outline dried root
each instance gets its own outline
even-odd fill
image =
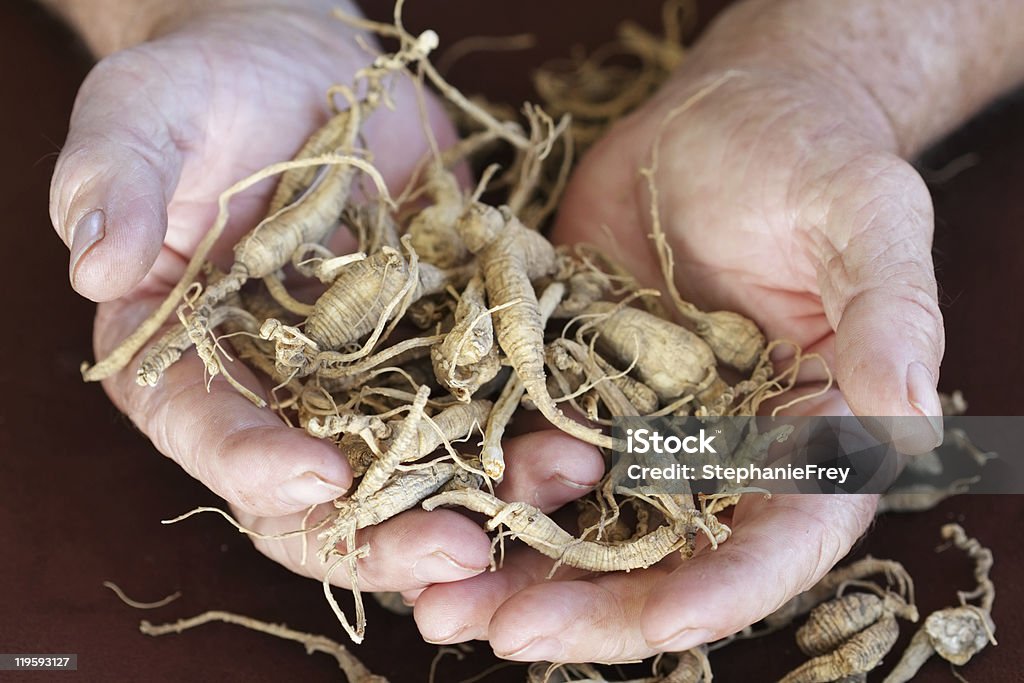
[[[831,587],[839,580],[839,596],[813,608],[807,620],[796,633],[796,641],[802,651],[813,658],[781,679],[785,683],[825,683],[865,675],[878,666],[897,640],[899,633],[896,617],[914,622],[918,621],[918,612],[912,601],[912,583],[899,564],[867,558],[862,563],[834,572],[831,580],[824,580],[819,585]],[[873,574],[884,571],[895,579],[899,592],[883,591],[876,584],[846,577]],[[843,593],[848,586],[861,587],[871,592]]]
[[[153,387],[171,366],[194,348],[209,379],[219,375],[259,406],[265,402],[289,425],[339,446],[356,476],[353,492],[315,524],[318,557],[330,567],[323,591],[341,624],[357,643],[367,627],[359,585],[359,560],[373,550],[358,543],[359,531],[417,506],[457,505],[486,514],[497,544],[513,536],[562,564],[594,571],[627,571],[653,565],[676,551],[689,557],[700,534],[716,548],[731,532],[716,516],[736,499],[706,501],[620,489],[610,474],[586,503],[588,516],[576,536],[530,505],[500,500],[490,493],[504,475],[503,436],[521,409],[536,409],[556,428],[607,451],[620,445],[607,432],[615,417],[630,415],[753,415],[762,401],[792,389],[800,361],[777,374],[769,356],[772,350],[752,322],[732,312],[703,312],[669,288],[680,324],[613,259],[590,246],[556,249],[540,230],[558,203],[580,146],[588,144],[587,132],[607,125],[641,102],[682,58],[680,2],[669,2],[664,38],[628,26],[616,49],[641,61],[640,78],[623,91],[611,53],[579,62],[566,73],[549,70],[538,82],[550,105],[525,105],[519,121],[464,95],[447,83],[429,59],[438,39],[431,30],[414,36],[403,27],[399,1],[393,26],[342,16],[338,18],[397,42],[396,51],[379,55],[349,83],[329,89],[332,113],[289,162],[275,163],[223,192],[217,218],[166,301],[107,358],[83,372],[94,381],[121,370],[173,313],[179,320],[142,357],[136,373],[139,382]],[[392,107],[390,79],[410,76],[433,84],[467,126],[465,140],[442,152],[434,141],[406,188],[395,193],[360,144],[364,123],[381,106]],[[206,260],[229,220],[230,200],[261,181],[279,176],[266,216],[234,246],[234,263],[221,274]],[[663,657],[654,673],[664,680],[711,680],[703,651]],[[490,165],[473,193],[462,189],[452,168],[485,152],[512,157],[501,171]],[[329,587],[333,572],[344,572],[352,589],[356,615],[350,624]],[[357,239],[358,252],[337,255],[324,246],[339,228]],[[231,377],[230,362],[244,363],[264,384],[259,394]],[[662,238],[658,246],[665,276],[672,280],[671,255]]]
[[[897,640],[899,632],[895,616],[887,614],[879,620],[845,641],[834,651],[810,660],[782,678],[779,683],[828,683],[861,674],[865,674],[878,666]]]
[[[892,560],[880,559],[868,556],[851,564],[833,569],[809,590],[799,594],[791,599],[780,608],[763,620],[765,628],[749,635],[758,636],[773,632],[785,627],[823,602],[833,597],[841,586],[848,583],[862,581],[873,575],[885,575],[890,587],[895,589],[896,594],[912,604],[914,600],[914,588],[912,579],[901,564]]]
[[[441,494],[423,502],[423,509],[431,510],[444,505],[458,505],[491,517],[486,526],[490,531],[504,525],[508,534],[557,561],[553,571],[562,564],[594,572],[625,571],[649,567],[675,551],[682,551],[685,556],[692,554],[692,532],[699,530],[706,535],[713,547],[726,540],[732,531],[712,516],[692,510],[642,537],[619,543],[581,540],[561,528],[550,518],[534,506],[520,502],[506,503],[482,491],[460,491]]]
[[[974,576],[977,583],[975,590],[968,592],[958,592],[960,606],[941,609],[930,614],[916,634],[894,670],[885,678],[885,683],[901,683],[911,680],[923,664],[935,653],[953,665],[964,666],[976,654],[990,643],[995,644],[995,625],[991,617],[991,610],[995,595],[994,586],[989,576],[993,561],[991,551],[983,546],[975,539],[968,537],[961,526],[954,524],[942,526],[942,537],[957,548],[964,551],[975,563]],[[978,605],[968,604],[972,600],[978,601]]]
[[[166,624],[154,625],[147,621],[140,622],[140,631],[146,635],[159,636],[175,633],[179,634],[185,631],[208,623],[219,622],[232,624],[287,640],[301,643],[309,654],[320,652],[328,654],[334,657],[349,683],[387,683],[387,679],[372,673],[341,644],[326,637],[298,631],[289,628],[283,624],[275,624],[264,622],[244,616],[222,611],[209,611],[193,617]]]

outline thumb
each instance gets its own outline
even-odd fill
[[[836,332],[835,365],[838,384],[855,415],[922,419],[900,421],[900,449],[908,453],[924,452],[942,443],[941,408],[935,385],[944,348],[943,323],[937,300],[937,287],[931,255],[933,212],[930,196],[922,179],[911,166],[896,157],[868,158],[844,170],[829,183],[832,196],[826,197],[824,238],[816,246],[822,299],[829,321]]]
[[[167,205],[175,188],[183,162],[181,125],[189,119],[184,108],[197,97],[174,97],[155,61],[137,48],[107,57],[92,70],[80,89],[71,118],[68,137],[57,162],[50,190],[50,214],[55,230],[70,249],[69,277],[72,285],[81,295],[96,301],[114,300],[132,289],[148,273],[162,246],[167,223]]]

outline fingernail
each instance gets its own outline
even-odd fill
[[[916,361],[908,365],[907,376],[907,392],[909,404],[919,413],[928,418],[930,425],[935,433],[937,441],[941,443],[943,435],[943,424],[941,404],[935,386],[935,378],[923,363]]]
[[[278,492],[278,496],[280,500],[289,505],[296,505],[307,506],[329,502],[334,500],[345,493],[346,488],[331,483],[314,472],[308,471],[280,485]]]
[[[589,490],[593,488],[595,484],[593,483],[581,483],[571,480],[560,474],[555,474],[553,478],[569,488],[580,490]]]
[[[705,629],[684,628],[663,641],[653,643],[649,643],[651,647],[661,652],[681,652],[711,641],[713,637],[712,631]]]
[[[463,625],[446,635],[434,638],[432,637],[423,636],[424,641],[431,644],[444,644],[449,643],[455,640],[466,630],[467,626]]]
[[[593,484],[584,484],[573,481],[560,474],[555,474],[533,489],[533,504],[537,507],[543,509],[560,506],[564,503],[566,494],[564,488],[580,491],[588,491],[593,488]]]
[[[557,639],[545,636],[539,636],[529,641],[523,646],[516,650],[509,652],[500,652],[495,649],[495,654],[502,658],[523,661],[551,661],[555,662],[562,661],[565,649],[563,643]]]
[[[414,564],[412,571],[413,575],[417,580],[427,584],[451,582],[471,577],[480,573],[486,568],[473,568],[461,564],[442,551],[436,551],[421,558]]]
[[[88,213],[79,220],[73,230],[70,256],[69,277],[73,283],[78,263],[87,251],[104,237],[105,231],[105,214],[100,208]]]

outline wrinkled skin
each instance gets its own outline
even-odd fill
[[[805,412],[938,415],[934,388],[943,346],[930,254],[932,208],[923,182],[897,154],[904,151],[885,113],[860,85],[836,76],[836,64],[808,61],[806,52],[763,54],[731,45],[718,31],[653,102],[617,126],[583,161],[566,195],[555,234],[560,241],[600,241],[600,225],[609,225],[627,266],[653,276],[657,271],[647,240],[648,194],[637,176],[668,112],[730,68],[744,71],[667,125],[662,142],[661,206],[683,293],[702,306],[739,310],[756,320],[771,337],[786,337],[826,357],[841,387],[799,407]],[[209,10],[164,27],[159,37],[103,60],[83,85],[53,181],[51,212],[56,230],[72,250],[71,284],[83,295],[100,302],[95,333],[97,357],[112,348],[168,292],[213,216],[217,194],[245,174],[291,155],[323,117],[323,92],[328,84],[344,80],[366,60],[311,1],[230,14]],[[454,511],[408,512],[359,535],[376,549],[360,566],[364,589],[404,591],[423,635],[436,643],[486,638],[500,656],[521,660],[600,661],[637,659],[661,651],[678,651],[738,630],[769,613],[815,581],[846,553],[873,517],[873,497],[779,497],[770,501],[749,495],[732,516],[733,537],[716,552],[703,551],[684,565],[673,557],[648,570],[590,578],[568,569],[545,581],[551,560],[517,547],[499,572],[482,574],[489,560],[489,540],[474,522]],[[155,390],[136,387],[131,369],[105,382],[107,392],[164,453],[231,503],[244,524],[267,533],[295,529],[308,505],[329,502],[351,486],[351,472],[335,448],[282,426],[270,411],[256,408],[218,379],[207,395],[199,361],[190,356],[171,370]],[[550,511],[581,495],[600,478],[603,466],[597,451],[556,432],[542,430],[509,440],[502,498],[524,500]],[[409,87],[398,89],[399,114],[377,114],[366,138],[390,184],[397,187],[425,148]],[[271,188],[236,199],[228,244],[258,219]],[[301,567],[297,542],[257,542],[262,551],[299,573],[320,577],[325,569],[313,561]],[[94,244],[76,223],[96,207],[106,211],[105,238]],[[452,139],[451,130],[433,105],[433,126],[442,144]],[[934,443],[934,433],[922,433],[915,445],[923,451]],[[255,378],[233,365],[235,376],[255,388]],[[804,381],[814,387],[823,375],[809,368]]]
[[[884,113],[857,85],[834,78],[826,63],[807,64],[784,51],[756,61],[711,59],[699,46],[695,55],[653,101],[615,127],[580,163],[561,206],[555,237],[562,242],[593,241],[621,257],[631,272],[647,275],[646,284],[657,285],[658,266],[648,241],[650,195],[637,169],[650,166],[650,152],[668,115],[696,92],[732,69],[748,72],[727,78],[712,92],[664,126],[657,179],[662,220],[676,258],[677,282],[684,296],[706,309],[736,310],[754,319],[770,338],[786,338],[825,358],[840,387],[795,409],[809,414],[940,415],[934,387],[944,343],[930,250],[933,225],[931,201],[922,179],[897,153],[895,134]],[[760,619],[815,582],[847,553],[872,519],[876,498],[868,496],[745,497],[730,520],[735,534],[715,552],[706,548],[685,564],[674,556],[647,570],[591,577],[574,570],[561,570],[554,581],[544,580],[552,562],[529,551],[515,551],[501,571],[431,588],[416,595],[415,617],[428,640],[443,643],[486,638],[499,656],[522,661],[624,661],[687,648],[728,635]],[[926,419],[904,445],[908,451],[926,451],[938,440]],[[810,364],[802,376],[805,386],[817,387],[825,375],[820,364]],[[600,226],[609,227],[615,245],[602,239]]]

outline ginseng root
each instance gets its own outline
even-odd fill
[[[990,643],[995,644],[995,625],[991,617],[991,610],[995,595],[994,587],[989,576],[993,561],[991,550],[983,547],[975,538],[969,538],[963,528],[956,524],[949,524],[942,527],[942,537],[967,554],[975,562],[974,575],[978,587],[972,592],[958,592],[960,606],[941,609],[930,614],[916,634],[897,665],[883,683],[903,683],[912,679],[924,663],[935,653],[954,665],[963,666],[976,654]],[[979,606],[969,604],[967,600],[979,600]]]
[[[155,625],[145,620],[140,623],[140,632],[152,636],[160,636],[173,633],[178,634],[190,629],[213,622],[220,622],[232,624],[287,640],[301,643],[309,654],[320,652],[328,654],[334,657],[349,683],[387,683],[387,679],[371,673],[344,645],[323,636],[293,630],[282,624],[275,624],[224,611],[209,611],[194,617],[167,624]]]
[[[492,530],[503,524],[512,537],[521,540],[543,554],[556,560],[555,568],[562,564],[594,572],[626,571],[649,567],[676,550],[693,551],[688,545],[691,532],[695,529],[703,531],[715,547],[726,539],[731,531],[712,517],[705,519],[695,509],[690,516],[676,519],[641,537],[626,543],[613,543],[580,540],[558,526],[555,522],[536,507],[522,502],[506,503],[483,491],[457,491],[440,494],[424,501],[423,508],[429,510],[445,505],[457,505],[488,516],[487,529]]]
[[[484,277],[489,302],[496,310],[493,315],[496,337],[534,404],[551,423],[560,429],[586,442],[605,448],[613,448],[614,440],[597,430],[586,427],[563,415],[548,392],[544,367],[544,329],[536,295],[531,281],[554,273],[557,263],[554,249],[544,237],[522,225],[511,213],[474,202],[458,222],[459,233],[470,250],[477,255]]]
[[[806,623],[802,625],[796,634],[797,644],[804,653],[811,656],[822,655],[837,648],[852,636],[880,619],[887,614],[894,614],[910,621],[917,621],[918,615],[915,607],[906,603],[898,596],[892,593],[886,593],[884,597],[869,593],[851,593],[822,604],[812,611]]]
[[[779,683],[828,683],[850,676],[867,673],[878,666],[897,640],[899,632],[895,616],[887,613],[880,620],[848,639],[834,651],[814,658],[805,663],[782,678]]]
[[[889,579],[890,585],[895,584],[898,594],[905,597],[909,603],[914,603],[914,589],[911,577],[899,562],[868,556],[851,564],[833,569],[810,589],[792,598],[780,608],[764,619],[765,628],[750,634],[756,636],[764,635],[788,626],[793,620],[807,613],[821,603],[833,597],[841,585],[852,581],[863,580],[872,575],[883,574]]]
[[[693,333],[683,327],[640,310],[607,302],[599,302],[587,307],[586,314],[593,317],[588,322],[598,331],[597,346],[623,365],[632,366],[637,377],[656,394],[663,403],[668,403],[694,392],[704,403],[712,403],[727,389],[717,375],[715,355],[707,344]]]

